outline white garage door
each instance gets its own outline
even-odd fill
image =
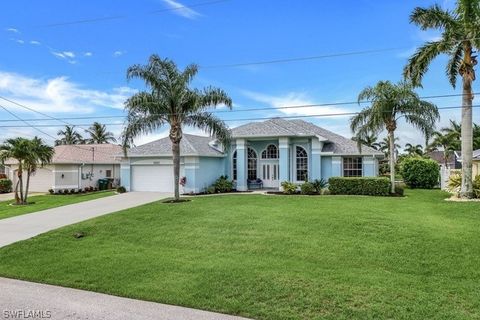
[[[131,168],[131,189],[132,191],[173,192],[174,185],[173,182],[174,179],[173,174],[173,166],[169,165],[133,165]]]
[[[36,172],[31,175],[30,180],[29,191],[32,192],[48,192],[49,189],[51,189],[54,183],[53,182],[54,177],[52,171],[46,168],[40,168],[36,170]],[[26,174],[24,177],[24,182],[26,182]]]

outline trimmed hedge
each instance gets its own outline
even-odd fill
[[[12,191],[12,181],[8,179],[0,179],[0,193],[8,193]]]
[[[401,172],[404,181],[407,186],[411,188],[416,188],[431,189],[435,187],[439,184],[440,176],[440,168],[437,162],[431,159],[415,158],[408,158],[402,161]]]
[[[391,184],[388,178],[376,177],[333,177],[329,179],[329,190],[332,195],[360,195],[383,196],[387,196],[390,194]]]

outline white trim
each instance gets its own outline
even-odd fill
[[[309,156],[309,152],[310,150],[303,145],[299,144],[294,144],[292,149],[293,157],[293,169],[293,175],[291,180],[295,182],[296,183],[303,183],[306,181],[304,180],[297,180],[297,156],[296,151],[297,147],[301,147],[306,152],[307,156],[307,180],[308,180],[311,170],[311,160]]]
[[[280,151],[278,146],[273,143],[269,143],[260,153],[260,157],[259,160],[279,160],[279,153]],[[266,152],[269,146],[274,146],[277,150],[277,158],[263,158],[262,156],[263,152]]]

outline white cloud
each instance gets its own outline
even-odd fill
[[[119,57],[125,54],[125,51],[118,50],[114,52],[113,55],[115,57]]]
[[[348,110],[335,106],[328,105],[316,106],[309,106],[315,104],[317,104],[305,93],[292,92],[279,96],[274,96],[248,91],[243,91],[243,94],[249,98],[255,101],[267,104],[275,108],[282,113],[289,116],[300,116],[331,115],[331,119],[335,114],[348,112]],[[284,108],[293,106],[296,108]]]
[[[57,113],[64,112],[87,113],[94,112],[96,107],[101,107],[123,109],[123,103],[130,95],[136,92],[134,89],[126,87],[115,88],[108,91],[103,91],[85,88],[71,81],[66,77],[59,77],[48,79],[37,79],[14,73],[0,71],[0,95],[41,112],[52,112]],[[7,106],[23,111],[20,107],[10,104]]]
[[[65,51],[64,50],[63,55],[69,58],[75,58],[75,54],[73,52],[69,51]]]
[[[162,0],[166,5],[172,9],[175,9],[171,12],[173,12],[181,16],[186,18],[193,19],[201,15],[196,11],[184,5],[179,2],[172,0]]]
[[[15,40],[15,41],[20,44],[24,44],[26,42],[24,40],[19,39]]]
[[[5,29],[6,31],[14,33],[20,33],[20,31],[18,29],[14,28],[9,28]]]
[[[84,55],[85,57],[89,57],[93,56],[93,53],[91,52],[85,52]]]
[[[41,43],[39,41],[33,40],[29,42],[31,43],[29,44],[36,45],[40,45]]]

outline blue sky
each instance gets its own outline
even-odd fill
[[[235,109],[242,110],[252,108],[355,101],[359,90],[380,80],[398,81],[407,58],[424,41],[434,39],[437,35],[431,32],[423,32],[409,23],[409,15],[414,7],[431,5],[436,1],[377,1],[371,0],[341,1],[248,1],[232,0],[196,6],[207,1],[148,0],[128,1],[35,1],[20,0],[3,3],[0,15],[0,95],[56,117],[99,116],[122,115],[122,104],[125,98],[143,86],[139,81],[126,82],[125,71],[130,64],[145,63],[152,52],[175,60],[181,68],[192,62],[206,67],[219,65],[311,56],[377,49],[397,48],[393,51],[286,63],[223,68],[202,68],[193,85],[199,87],[214,85],[225,89],[234,100]],[[234,119],[359,111],[358,105],[337,105],[311,108],[249,112],[219,113],[232,127],[243,123]],[[437,95],[461,93],[460,88],[453,90],[444,75],[445,58],[441,57],[435,61],[425,79],[421,95]],[[314,123],[349,137],[348,117],[308,118]],[[401,125],[398,133],[402,144],[409,142],[423,143],[420,133]],[[30,128],[0,128],[3,137],[21,135],[42,135]],[[6,102],[0,103],[23,118],[44,118]],[[451,119],[460,120],[460,110],[442,111],[441,127]],[[460,97],[431,100],[440,107],[460,105]],[[153,135],[138,139],[137,144],[166,135],[166,128]],[[70,24],[61,24],[65,22],[111,17],[110,20]],[[12,115],[0,110],[0,120],[12,119]],[[42,130],[54,135],[59,128],[53,126]],[[440,4],[448,9],[454,2],[439,0]],[[181,6],[193,5],[192,9],[164,10]],[[121,126],[110,126],[110,130],[119,135]],[[120,118],[100,120],[109,123],[121,122]],[[70,123],[87,124],[90,120],[74,120]],[[480,122],[479,114],[475,109],[474,120]],[[50,121],[36,124],[60,124]]]

